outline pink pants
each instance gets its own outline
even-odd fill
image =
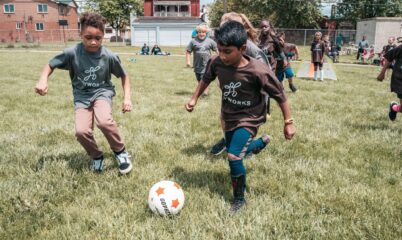
[[[104,154],[98,147],[93,135],[94,123],[94,118],[98,128],[100,129],[106,138],[112,150],[116,152],[119,152],[125,148],[124,144],[120,136],[118,131],[116,122],[112,119],[112,109],[109,103],[105,100],[97,100],[88,108],[80,108],[75,110],[75,125],[76,135],[77,139],[87,152],[89,156],[93,159],[98,158]]]

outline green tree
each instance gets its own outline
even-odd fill
[[[130,13],[133,13],[137,15],[143,15],[143,1],[139,0],[88,0],[84,7],[85,10],[98,12],[100,14],[105,17],[108,23],[112,28],[116,30],[116,37],[118,37],[120,33],[120,30],[125,28],[125,27],[129,26],[130,22]]]
[[[256,27],[262,19],[269,19],[276,27],[289,28],[317,28],[322,17],[319,8],[319,1],[313,0],[302,1],[300,0],[278,0],[274,1],[262,0],[226,0],[228,12],[232,11],[245,14]],[[209,15],[212,25],[215,27],[219,25],[220,19],[224,12],[223,7],[225,0],[216,0],[212,6]]]
[[[336,16],[340,19],[349,20],[355,23],[359,20],[367,18],[380,17],[402,17],[402,0],[343,0],[342,2],[337,4],[337,11]]]

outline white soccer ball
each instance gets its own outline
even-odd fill
[[[170,216],[178,214],[184,205],[185,198],[184,193],[180,185],[172,181],[160,181],[152,186],[149,192],[148,201],[149,208],[155,213],[161,216]]]

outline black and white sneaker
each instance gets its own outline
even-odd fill
[[[118,164],[119,171],[121,174],[125,174],[129,173],[132,169],[132,163],[131,163],[129,154],[125,151],[122,152],[118,154],[115,153],[115,158]]]
[[[103,160],[104,160],[103,156],[100,157],[96,159],[92,159],[91,162],[91,163],[90,167],[91,171],[98,172],[102,172],[103,170],[104,165],[103,164]]]
[[[232,215],[234,215],[238,213],[244,206],[246,202],[245,199],[235,199],[231,205],[230,210],[229,208],[229,213]]]
[[[293,84],[289,84],[289,87],[293,93],[297,91],[298,90],[296,86]]]
[[[225,138],[222,138],[220,141],[211,148],[210,153],[214,155],[219,155],[226,150],[226,143]]]
[[[397,112],[393,110],[393,106],[398,105],[396,102],[391,102],[389,106],[389,118],[391,121],[395,121],[397,114]]]

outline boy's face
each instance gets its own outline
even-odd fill
[[[388,39],[388,44],[392,44],[394,41],[394,37],[393,39],[392,37]]]
[[[91,26],[87,26],[82,30],[81,34],[81,38],[84,45],[85,50],[89,52],[96,52],[100,49],[104,35],[103,31],[97,28]]]
[[[321,38],[321,34],[320,33],[316,33],[315,36],[315,40],[320,40]]]
[[[270,30],[270,27],[269,22],[265,21],[262,21],[260,24],[261,33],[264,35],[267,35]]]
[[[197,32],[197,39],[198,37],[201,41],[202,40],[206,38],[206,33],[208,32],[204,31],[201,30]]]
[[[237,66],[240,62],[242,58],[246,48],[246,44],[245,44],[239,49],[235,46],[225,46],[218,44],[217,47],[219,52],[219,56],[223,63],[227,66]]]

